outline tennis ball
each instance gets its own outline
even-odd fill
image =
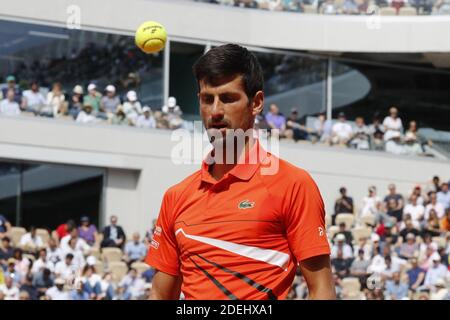
[[[140,25],[135,34],[135,43],[143,52],[148,53],[154,53],[159,51],[163,49],[165,45],[167,38],[167,34],[164,26],[157,22],[153,21],[147,21]]]

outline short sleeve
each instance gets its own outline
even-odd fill
[[[300,174],[297,182],[295,182],[286,199],[288,203],[287,209],[284,213],[284,220],[287,238],[290,248],[298,261],[302,261],[311,257],[330,254],[330,249],[325,227],[325,213],[323,200],[316,184],[309,174],[304,171]]]
[[[173,230],[173,210],[174,202],[173,197],[168,190],[164,196],[159,215],[145,261],[149,265],[162,272],[176,276],[179,274],[179,254],[177,244]]]

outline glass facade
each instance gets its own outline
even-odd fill
[[[0,161],[0,214],[4,215],[12,224],[27,227],[32,225],[39,227],[54,228],[70,219],[78,221],[83,216],[89,216],[92,223],[98,225],[100,216],[104,176],[106,172],[102,169],[76,166],[37,163]]]

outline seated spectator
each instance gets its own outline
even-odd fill
[[[417,195],[415,194],[410,195],[409,203],[403,207],[403,216],[404,218],[406,214],[409,214],[412,220],[418,222],[422,221],[425,213],[425,207],[422,205],[418,204],[417,199]]]
[[[347,230],[346,229],[346,224],[343,222],[342,221],[339,225],[339,229],[337,233],[334,235],[333,240],[334,241],[340,234],[344,235],[346,244],[350,245],[350,247],[352,247],[353,237],[351,232]]]
[[[76,227],[76,224],[74,220],[68,220],[67,222],[59,225],[53,233],[52,231],[52,237],[58,240],[58,241],[68,234],[69,234],[69,230],[71,230]]]
[[[142,109],[143,114],[139,115],[136,122],[136,127],[143,128],[154,128],[156,127],[156,123],[154,118],[151,113],[151,108],[147,106],[144,106]]]
[[[351,147],[360,150],[369,150],[370,148],[370,135],[369,130],[366,125],[365,126],[364,119],[361,117],[357,117],[355,120],[356,127],[354,131],[353,132],[353,136],[349,143]]]
[[[141,104],[138,100],[136,91],[130,90],[132,91],[128,91],[126,97],[127,97],[127,101],[123,104],[123,112],[125,113],[126,117],[130,122],[133,125],[135,125],[138,117],[141,113],[142,115],[142,109]]]
[[[52,263],[54,265],[61,260],[62,252],[62,251],[58,246],[56,241],[54,238],[50,238],[49,241],[47,250],[47,260]]]
[[[107,86],[105,90],[106,94],[101,98],[100,105],[101,109],[105,112],[108,118],[108,119],[113,117],[118,107],[121,103],[120,99],[119,98],[116,94],[116,88],[112,85],[111,84]]]
[[[429,198],[430,196],[430,203],[426,205],[425,209],[424,218],[427,221],[430,215],[430,211],[433,210],[435,211],[438,218],[442,219],[445,213],[445,209],[442,203],[437,202],[437,197],[436,192],[431,192]]]
[[[437,14],[442,15],[446,15],[450,14],[450,1],[446,0],[437,0],[434,6],[435,10],[436,10]]]
[[[408,130],[406,131],[404,140],[406,149],[409,154],[420,154],[424,152],[421,145],[417,135],[417,125],[416,121],[410,121]]]
[[[384,120],[383,119],[384,132],[385,130],[384,137],[384,141],[386,142],[390,140],[395,137],[400,137],[400,136],[403,132],[403,128],[402,121],[398,116],[398,112],[397,108],[393,107],[392,106],[389,110],[389,116],[386,116]]]
[[[402,220],[404,204],[403,196],[400,194],[396,192],[396,187],[393,183],[388,186],[389,194],[385,196],[384,201],[384,205],[386,209],[387,214],[392,217],[396,218],[398,222]]]
[[[400,233],[399,233],[402,238],[403,241],[406,242],[407,238],[406,238],[408,234],[412,234],[416,237],[420,235],[420,232],[418,228],[414,225],[413,220],[409,217],[405,216],[404,222],[404,226],[400,228]],[[419,226],[418,223],[417,226]]]
[[[385,151],[396,155],[401,155],[406,154],[409,152],[408,151],[402,143],[401,138],[401,134],[398,132],[394,132],[390,135],[390,139],[385,141]]]
[[[169,97],[167,101],[167,104],[162,107],[162,115],[164,119],[167,124],[167,128],[173,130],[177,129],[182,127],[183,123],[183,119],[181,118],[182,114],[181,108],[177,105],[177,102],[175,97]]]
[[[372,250],[373,250],[372,246],[367,237],[360,237],[358,242],[354,247],[354,256],[357,257],[359,253],[359,252],[361,249],[364,253],[364,260],[370,261],[370,260],[372,256]],[[378,238],[379,240],[379,236],[377,234]]]
[[[12,278],[15,284],[19,285],[22,281],[24,275],[20,269],[16,267],[16,259],[14,258],[9,258],[6,263],[6,268],[3,272],[3,277],[8,277],[8,276]]]
[[[134,232],[132,236],[132,240],[127,242],[125,246],[124,252],[126,256],[125,259],[130,265],[134,262],[137,261],[142,261],[146,258],[147,249],[146,245],[140,241],[140,236],[138,232]]]
[[[97,296],[99,300],[112,300],[114,297],[114,288],[112,280],[112,276],[110,272],[106,272],[103,276],[102,280],[100,282],[100,294]]]
[[[98,122],[98,121],[93,112],[93,108],[90,102],[85,101],[82,109],[78,114],[75,122],[87,124],[88,123],[94,123]]]
[[[342,13],[347,14],[357,14],[359,13],[358,6],[355,2],[354,0],[345,0],[342,6]]]
[[[4,300],[18,300],[19,298],[19,291],[18,287],[14,284],[13,279],[11,276],[8,276],[4,277],[4,284],[0,284],[0,291],[4,296]]]
[[[4,216],[0,214],[0,239],[4,238],[10,230],[11,226],[10,222]]]
[[[331,120],[327,120],[325,114],[321,113],[313,124],[314,132],[313,136],[317,136],[317,137],[319,141],[328,144],[332,143],[331,142],[332,126],[332,122]]]
[[[87,244],[85,240],[80,237],[78,232],[78,228],[76,226],[72,228],[74,229],[69,230],[69,234],[63,237],[60,242],[60,247],[62,251],[69,250],[70,250],[69,242],[73,240],[74,244],[74,250],[78,250],[82,252],[82,254],[86,255],[89,254],[91,247]],[[63,254],[65,257],[64,253]]]
[[[403,259],[410,259],[418,255],[418,252],[419,248],[417,243],[416,242],[416,238],[414,234],[412,233],[408,233],[406,237],[406,242],[402,243],[399,252],[399,257]]]
[[[332,216],[332,224],[335,225],[335,221],[336,217],[339,213],[353,213],[354,211],[353,200],[351,197],[347,196],[347,191],[345,187],[341,187],[339,190],[341,196],[336,200],[334,208],[334,213]]]
[[[346,146],[353,136],[353,130],[350,124],[346,122],[346,117],[344,113],[340,112],[338,116],[338,122],[337,122],[332,126],[331,141],[333,144],[337,144],[342,146]]]
[[[46,102],[46,100],[44,96],[40,91],[39,85],[36,81],[32,81],[31,84],[30,89],[23,92],[22,106],[22,110],[34,113],[36,115],[40,114],[41,109],[45,106]]]
[[[43,296],[48,289],[54,285],[54,283],[52,273],[49,269],[45,268],[40,271],[34,274],[33,281],[33,286],[37,288],[39,297]]]
[[[80,85],[75,85],[75,87],[73,88],[71,100],[69,104],[69,114],[76,120],[79,114],[83,108],[83,95],[84,91],[82,86]]]
[[[54,263],[48,260],[47,255],[47,249],[43,248],[39,250],[38,255],[38,259],[33,263],[32,268],[31,270],[33,274],[38,272],[44,269],[48,269],[53,272],[54,270]]]
[[[54,83],[51,91],[47,95],[47,99],[46,108],[41,109],[41,115],[52,117],[58,117],[62,115],[66,114],[68,107],[66,101],[65,96],[63,92],[61,83],[58,82]]]
[[[271,134],[281,137],[284,137],[285,132],[286,128],[286,120],[285,116],[280,113],[279,110],[278,106],[275,104],[271,104],[269,107],[269,112],[265,115],[265,119],[269,127],[269,130]]]
[[[23,256],[23,250],[19,248],[15,248],[14,251],[13,256],[15,260],[15,270],[19,272],[23,275],[26,275],[29,271],[30,265],[31,267],[31,262],[28,258]]]
[[[119,105],[116,111],[116,112],[110,120],[111,124],[116,125],[124,125],[129,126],[127,125],[132,125],[132,122],[128,119],[127,118],[125,113],[124,112],[122,105]]]
[[[350,245],[346,243],[346,237],[345,235],[341,233],[336,236],[335,240],[335,244],[332,246],[331,251],[331,257],[332,259],[337,257],[338,250],[342,250],[343,258],[344,259],[351,259],[353,256],[352,249]]]
[[[64,280],[68,280],[72,278],[76,272],[77,270],[77,266],[73,263],[74,257],[73,253],[68,253],[65,257],[64,261],[60,261],[55,265],[55,269],[54,273],[57,278]]]
[[[13,256],[14,250],[11,244],[11,241],[9,237],[5,236],[1,239],[2,246],[1,244],[0,249],[0,269],[2,266],[6,266],[7,264],[8,259],[12,258]]]
[[[449,300],[450,298],[449,290],[446,283],[445,279],[438,279],[434,285],[434,289],[430,296],[430,300]],[[449,8],[449,13],[450,11],[450,6]]]
[[[84,289],[85,286],[83,282],[82,282],[78,284],[78,286],[70,291],[70,300],[80,300],[82,301],[89,300],[89,296],[88,292]]]
[[[6,94],[6,98],[0,102],[0,115],[11,116],[16,116],[20,115],[21,112],[19,104],[14,100],[14,91],[13,89],[9,89]]]
[[[102,113],[104,113],[104,110],[102,109],[100,104],[102,96],[97,90],[97,86],[93,83],[90,83],[87,88],[88,94],[84,96],[83,101],[83,106],[90,105],[92,109],[92,115],[95,117]]]
[[[425,206],[425,199],[422,195],[422,190],[420,186],[421,185],[416,185],[413,190],[412,194],[410,195],[415,195],[417,199],[417,204]]]
[[[72,254],[74,258],[73,259],[74,268],[77,270],[81,269],[86,263],[85,258],[83,252],[81,248],[77,247],[77,238],[71,238],[69,241],[68,246],[63,249],[62,252],[62,258],[66,256],[70,253],[71,254]]]
[[[82,283],[83,290],[87,295],[89,300],[90,299],[95,300],[95,299],[100,298],[101,292],[101,282],[102,278],[97,274],[94,266],[90,265],[85,265],[82,272],[81,285]]]
[[[338,13],[338,9],[334,2],[334,0],[325,0],[322,4],[319,9],[319,13],[324,14],[336,14]]]
[[[136,299],[141,296],[144,292],[145,281],[141,278],[136,269],[132,268],[131,268],[128,273],[121,281],[119,284],[119,287],[124,287],[126,291],[128,291],[131,299]]]
[[[61,278],[58,278],[54,281],[55,285],[47,290],[45,294],[50,300],[71,300],[71,298],[70,294],[65,288],[65,280]]]
[[[409,288],[414,292],[422,285],[424,280],[426,271],[418,266],[418,263],[417,258],[412,258],[410,259],[411,267],[407,272],[409,283]]]
[[[384,151],[384,133],[385,129],[381,122],[381,121],[378,114],[376,113],[373,118],[372,123],[369,127],[369,132],[371,136],[371,149],[375,150]]]
[[[408,285],[405,283],[401,281],[400,274],[399,272],[394,272],[392,276],[392,280],[388,280],[386,283],[386,291],[385,296],[391,300],[399,300],[406,299],[408,296]]]
[[[378,203],[381,203],[381,199],[377,194],[377,190],[375,186],[370,186],[368,190],[368,196],[365,196],[363,199],[361,214],[361,216],[371,215],[375,216],[376,215],[378,211],[377,206]]]
[[[298,116],[298,112],[296,108],[292,108],[290,116],[287,119],[286,123],[286,127],[285,134],[287,138],[292,139],[295,141],[302,140],[308,140],[309,138],[309,131],[310,131],[305,125],[305,121],[300,120]]]
[[[44,247],[44,244],[41,237],[40,236],[36,234],[36,229],[33,225],[29,228],[29,232],[24,234],[21,238],[19,243],[20,245],[25,251],[30,252],[35,252],[40,248]]]
[[[394,273],[400,272],[400,268],[399,264],[395,263],[392,262],[392,257],[389,255],[388,255],[384,257],[385,262],[385,266],[384,270],[381,271],[381,277],[386,281],[392,280]]]
[[[95,244],[97,232],[97,229],[95,225],[90,223],[89,217],[85,216],[83,216],[80,221],[81,225],[78,229],[78,236],[86,242],[89,246],[93,246]]]
[[[28,295],[28,300],[38,300],[39,298],[39,292],[37,288],[33,285],[33,279],[32,275],[27,275],[24,282],[21,286],[20,288],[20,292],[26,292]]]
[[[22,100],[22,93],[19,86],[16,85],[16,80],[15,76],[11,75],[10,75],[6,77],[6,80],[7,86],[1,90],[0,98],[2,98],[2,99],[7,97],[7,93],[9,90],[13,90],[14,94],[14,98],[13,99],[17,104],[21,104]]]
[[[433,262],[429,269],[427,271],[424,282],[424,287],[430,290],[434,288],[431,288],[434,286],[439,279],[444,279],[446,278],[449,271],[447,269],[441,262],[441,258],[439,254],[436,252],[431,256],[431,258]]]
[[[344,256],[342,248],[339,248],[337,251],[336,257],[332,259],[331,258],[331,263],[334,270],[334,273],[338,275],[338,277],[343,278],[348,276],[349,272],[349,267],[351,263],[352,259],[351,258],[347,259],[344,259]]]
[[[440,190],[436,195],[438,204],[439,203],[443,205],[444,209],[446,209],[450,208],[450,199],[449,184],[445,182],[441,184]]]
[[[367,280],[368,275],[367,270],[369,266],[370,262],[370,260],[365,259],[365,252],[363,249],[359,249],[358,252],[357,256],[353,261],[350,268],[350,276],[359,278],[361,283],[361,284],[365,284]]]
[[[370,262],[370,264],[367,270],[369,274],[374,273],[381,273],[385,271],[386,270],[386,266],[385,259],[380,253],[380,248],[378,247],[374,247],[373,254],[373,256]]]
[[[429,218],[426,221],[423,226],[422,234],[428,234],[432,236],[430,237],[440,236],[440,223],[435,211],[431,210],[429,214]]]
[[[103,231],[103,240],[101,244],[101,247],[117,247],[122,248],[125,242],[126,238],[125,232],[121,226],[117,225],[117,216],[113,215],[110,219],[110,225],[106,226]]]

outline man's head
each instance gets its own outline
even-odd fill
[[[412,268],[416,268],[418,266],[418,262],[417,258],[413,257],[415,258],[411,258],[410,261],[410,263],[412,267]]]
[[[362,117],[356,117],[355,122],[356,126],[359,127],[363,127],[365,125],[364,120],[364,118]]]
[[[338,115],[338,120],[341,122],[345,122],[346,120],[346,116],[344,112],[340,112]]]
[[[411,245],[415,243],[415,235],[412,233],[408,233],[406,237],[407,242],[410,246]]]
[[[88,93],[91,95],[95,96],[96,94],[96,88],[97,88],[95,84],[93,83],[92,83],[88,85],[87,90],[88,88]]]
[[[417,198],[418,198],[416,194],[413,193],[410,197],[410,200],[411,204],[416,205],[417,203]]]
[[[10,248],[11,246],[11,241],[9,237],[6,236],[2,238],[2,247],[6,249]]]
[[[89,217],[85,216],[84,216],[82,217],[81,217],[80,221],[82,226],[89,226],[90,222],[90,221]]]
[[[346,196],[347,191],[345,187],[341,187],[339,190],[339,191],[342,196]]]
[[[339,231],[343,232],[344,231],[346,230],[346,226],[345,222],[341,222],[339,225]]]
[[[58,278],[55,280],[55,284],[56,288],[60,291],[63,291],[64,289],[65,282],[64,279],[60,278]]]
[[[399,284],[400,282],[400,273],[398,272],[394,272],[392,276],[392,278],[395,284]]]
[[[448,183],[445,183],[445,182],[441,184],[441,191],[445,193],[448,192],[449,188],[449,187]]]
[[[29,228],[29,232],[33,238],[36,236],[36,228],[34,226],[30,226]]]
[[[389,109],[389,113],[391,117],[396,118],[398,114],[398,111],[396,107],[392,107]]]
[[[396,193],[396,188],[395,184],[389,184],[388,189],[390,194],[393,195]]]
[[[65,261],[67,265],[70,265],[72,263],[74,256],[73,254],[69,253],[68,253],[65,258]]]
[[[205,128],[221,130],[222,136],[226,129],[241,129],[245,131],[253,127],[255,117],[262,111],[264,98],[263,89],[263,74],[262,69],[256,57],[245,48],[234,44],[228,44],[213,48],[197,60],[193,67],[193,71],[198,83],[199,90],[198,94],[200,107],[200,112]]]
[[[439,176],[434,176],[432,180],[435,185],[438,185],[440,183],[440,179]]]
[[[14,101],[15,93],[14,89],[8,89],[7,92],[6,97],[10,102]]]
[[[431,191],[429,195],[430,199],[430,202],[433,204],[435,204],[437,200],[437,197],[436,192],[432,191],[432,193]]]
[[[110,84],[110,85],[107,86],[105,90],[106,91],[106,95],[110,98],[114,97],[115,95],[116,90],[115,86],[114,86]]]
[[[38,92],[39,90],[39,85],[37,81],[32,81],[30,85],[31,90],[34,92]]]
[[[15,88],[16,80],[14,76],[12,75],[10,75],[6,77],[6,81],[8,86],[8,88]]]
[[[269,107],[269,111],[271,114],[278,115],[279,113],[279,109],[277,105],[273,103],[272,104],[271,103]]]
[[[10,276],[8,276],[4,278],[4,281],[7,288],[11,288],[13,284],[13,278]]]
[[[134,232],[132,236],[134,242],[138,243],[140,239],[140,235],[139,232]]]
[[[111,225],[116,225],[118,220],[117,216],[114,215],[110,217],[110,221]]]
[[[45,248],[41,248],[39,251],[38,256],[39,254],[39,258],[42,258],[40,259],[45,260],[47,255],[47,250]]]
[[[409,130],[413,132],[417,131],[417,125],[416,121],[412,120],[414,121],[410,121],[409,124]]]

